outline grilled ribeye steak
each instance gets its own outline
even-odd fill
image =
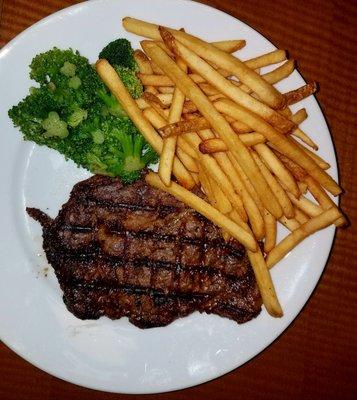
[[[196,310],[208,313],[214,313],[243,323],[258,315],[261,309],[261,300],[252,269],[242,246],[235,241],[226,242],[222,239],[219,228],[169,194],[148,186],[143,178],[131,185],[125,186],[120,180],[98,175],[76,184],[71,193],[69,201],[63,205],[57,217],[53,220],[38,209],[28,208],[28,214],[43,225],[43,246],[48,260],[54,269],[64,294],[63,298],[68,310],[80,319],[96,319],[103,315],[113,319],[127,316],[132,323],[141,328],[163,326]]]

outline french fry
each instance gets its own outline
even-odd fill
[[[282,80],[287,77],[293,72],[295,67],[295,63],[294,60],[289,60],[285,62],[285,63],[271,71],[262,75],[263,79],[267,81],[268,83],[273,84],[274,84]]]
[[[273,194],[265,181],[247,149],[237,136],[224,118],[215,108],[209,100],[196,85],[161,49],[151,42],[147,42],[145,46],[145,50],[156,63],[165,70],[166,73],[190,100],[194,102],[201,113],[207,120],[215,131],[223,139],[234,155],[251,181],[262,200],[265,208],[278,218],[283,214],[280,206],[273,196]]]
[[[190,172],[190,173],[192,177],[195,182],[196,186],[200,187],[198,186],[200,186],[199,174],[194,172]]]
[[[145,93],[151,93],[155,95],[159,94],[159,91],[153,86],[146,86],[144,92]]]
[[[313,94],[317,91],[317,86],[316,82],[311,82],[299,88],[283,94],[285,99],[286,105],[290,105],[296,103]]]
[[[198,171],[198,167],[196,162],[193,157],[192,157],[185,151],[187,144],[184,140],[180,141],[178,139],[177,143],[176,154],[188,171],[191,171],[197,173]],[[167,123],[166,116],[160,115],[154,108],[148,108],[143,111],[143,114],[158,131],[163,125],[164,127]],[[192,149],[188,146],[189,150],[192,151]],[[195,156],[197,159],[196,153],[193,153]]]
[[[167,125],[160,129],[160,134],[164,137],[175,136],[179,135],[183,133],[192,132],[197,130],[201,130],[210,128],[210,125],[204,117],[199,117],[190,120],[180,121]]]
[[[154,127],[158,130],[167,124],[167,120],[166,119],[168,116],[163,115],[157,112],[157,110],[151,107],[144,109],[143,114]],[[177,138],[177,146],[188,155],[192,158],[195,159],[197,158],[197,154],[187,142],[185,139],[180,136],[180,137]]]
[[[308,175],[304,179],[307,184],[308,189],[317,202],[318,202],[322,209],[326,210],[332,207],[338,208],[328,195],[314,179]],[[348,221],[345,216],[341,213],[341,217],[334,222],[336,226],[340,227],[348,225]]]
[[[226,231],[238,241],[244,245],[245,247],[253,252],[257,251],[258,247],[254,237],[236,224],[230,219],[201,198],[174,182],[171,182],[170,186],[165,186],[157,174],[150,172],[145,177],[146,182],[152,186],[163,190],[171,194],[184,203],[198,212],[218,226]]]
[[[221,213],[225,214],[229,214],[233,209],[231,204],[229,200],[214,180],[208,175],[208,180],[209,178],[214,197],[216,201],[216,207]]]
[[[268,268],[271,268],[277,263],[290,251],[296,246],[303,240],[310,235],[334,223],[341,215],[340,211],[336,208],[332,208],[325,211],[319,215],[311,219],[297,229],[292,232],[279,243],[268,255],[266,261]]]
[[[221,168],[215,159],[208,155],[200,154],[199,159],[205,170],[216,182],[229,199],[233,207],[237,210],[244,221],[248,220],[245,212],[241,198],[235,192],[234,188],[231,182]],[[199,153],[198,147],[202,140],[194,133],[191,134],[186,134],[186,138],[194,149]]]
[[[144,118],[136,103],[129,93],[116,72],[106,60],[98,60],[96,64],[96,69],[99,75],[106,85],[122,106],[129,117],[138,129],[158,154],[161,154],[163,145],[161,137],[159,135],[149,122]],[[173,165],[173,172],[178,181],[185,187],[189,189],[194,187],[195,183],[190,174],[178,158],[175,157]]]
[[[300,191],[294,178],[290,172],[273,152],[266,144],[258,144],[253,147],[260,156],[264,161],[268,168],[275,174],[286,189],[296,197],[299,197]]]
[[[301,224],[303,224],[309,220],[308,214],[307,216],[303,211],[296,207],[295,210],[295,217],[297,221]]]
[[[269,83],[272,84],[276,83],[282,80],[287,77],[293,72],[295,67],[294,62],[294,60],[289,60],[285,62],[285,63],[271,71],[267,73],[261,75],[264,80]],[[240,89],[249,94],[253,92],[254,91],[247,86],[238,82]],[[249,63],[248,59],[245,63]]]
[[[299,110],[290,117],[291,120],[297,125],[301,124],[304,120],[306,120],[308,116],[305,108],[303,108]]]
[[[158,75],[156,76],[160,76],[164,75],[162,70],[154,63],[151,60],[151,66],[154,74]],[[169,84],[168,86],[170,86]]]
[[[245,40],[241,40],[237,39],[239,40],[228,40],[212,42],[212,45],[228,53],[233,53],[241,49],[246,46],[246,42]]]
[[[304,146],[300,143],[295,140],[291,137],[288,139],[295,144],[297,146],[311,159],[323,170],[326,170],[330,168],[330,164],[328,163],[315,153],[310,150]]]
[[[169,108],[172,102],[172,100],[173,94],[167,94],[157,93],[159,94],[154,94],[160,102],[160,106],[163,108]],[[139,108],[142,110],[146,108],[150,107],[150,104],[146,101],[144,97],[141,97],[135,100]]]
[[[197,72],[208,82],[220,92],[246,108],[259,115],[270,123],[282,132],[284,133],[290,130],[294,127],[293,123],[274,110],[249,95],[233,84],[233,82],[227,79],[220,74],[210,65],[178,41],[172,40],[172,50],[178,55],[183,58],[190,68]],[[164,30],[163,34],[167,36],[171,34]]]
[[[252,69],[262,68],[263,67],[281,62],[285,60],[286,60],[286,51],[284,50],[278,49],[254,58],[252,58],[246,61],[244,61],[245,65]]]
[[[198,85],[201,90],[208,96],[212,96],[222,94],[214,86],[209,83],[205,83],[199,83]]]
[[[287,194],[279,182],[271,173],[268,168],[255,152],[252,152],[252,155],[256,163],[260,169],[263,175],[279,202],[282,208],[284,215],[288,218],[294,218],[295,215],[294,208]]]
[[[248,133],[252,132],[252,129],[247,125],[244,122],[232,120],[234,121],[230,123],[234,131],[239,134]],[[226,118],[229,116],[225,116]]]
[[[301,194],[306,194],[308,189],[308,186],[306,182],[298,181],[298,184]]]
[[[235,159],[232,154],[228,151],[227,154],[219,154],[221,153],[214,154],[219,163],[219,159],[226,160],[227,156],[231,163],[233,167],[233,172],[229,174],[232,178],[232,182],[237,192],[240,193],[245,209],[247,212],[252,229],[255,237],[259,240],[263,239],[265,233],[265,229],[263,217],[264,213],[264,208],[253,186],[244,172]]]
[[[282,216],[279,220],[279,222],[283,225],[289,230],[292,232],[300,227],[301,224],[294,218],[290,219],[289,219],[284,216]]]
[[[153,72],[150,62],[150,61],[144,52],[138,49],[134,51],[134,58],[138,66],[140,73],[145,74],[152,74]]]
[[[200,182],[201,184],[201,188],[206,196],[209,202],[213,207],[217,209],[217,202],[212,190],[211,183],[203,167],[199,163],[199,174],[198,172]]]
[[[157,88],[158,91],[163,94],[173,94],[174,90],[174,87],[170,86],[161,86]]]
[[[307,173],[304,169],[284,155],[279,152],[275,150],[274,149],[274,153],[279,159],[287,168],[297,180],[303,181],[308,174]],[[268,146],[271,146],[270,142]]]
[[[268,253],[275,247],[277,234],[277,222],[275,218],[266,210],[264,210],[264,217],[263,215],[265,226],[265,232],[264,249],[265,253]]]
[[[174,86],[173,82],[165,75],[147,74],[138,73],[137,75],[141,82],[144,86],[150,85],[151,86]]]
[[[241,49],[246,46],[246,42],[247,41],[238,39],[236,40],[232,40],[216,41],[211,43],[211,44],[225,52],[229,53],[233,53]],[[169,56],[174,57],[174,55],[162,41],[161,43],[161,39],[160,34],[158,38],[159,40],[154,42],[158,44],[158,45],[166,51]],[[150,36],[145,36],[148,37]]]
[[[318,147],[316,143],[303,131],[299,128],[296,129],[292,131],[292,133],[293,136],[297,137],[306,144],[311,147],[316,151],[318,150]]]
[[[140,50],[135,50],[134,53],[134,58],[139,68],[140,73],[145,74],[152,74],[153,72],[150,61],[144,52]],[[146,86],[145,91],[153,93],[157,93],[157,90],[152,86]]]
[[[193,158],[178,146],[176,148],[176,154],[186,168],[191,172],[198,173],[198,165],[194,158]]]
[[[254,252],[247,250],[247,254],[253,269],[256,279],[262,298],[264,304],[269,314],[275,317],[279,317],[283,316],[283,312],[277,297],[273,283],[270,274],[263,256],[259,248],[258,251]]]
[[[264,224],[262,216],[257,206],[247,190],[237,169],[236,165],[237,163],[235,159],[230,159],[228,154],[214,154],[215,159],[225,174],[231,182],[235,190],[239,195],[243,202],[244,208],[249,218],[255,237],[259,240],[264,237]],[[205,130],[198,131],[198,134],[203,141],[214,138],[214,134],[211,130],[207,129]],[[201,142],[198,146],[200,148]],[[190,118],[188,115],[186,118]]]
[[[234,222],[239,226],[248,232],[250,232],[250,229],[247,223],[243,221],[241,217],[238,212],[234,209],[229,213],[229,215],[230,219]]]
[[[153,103],[157,105],[161,108],[164,109],[168,108],[165,103],[162,102],[159,96],[150,92],[144,92],[142,97],[148,104],[148,106],[152,106]]]
[[[243,143],[247,146],[253,146],[256,144],[263,143],[265,140],[264,136],[258,133],[249,133],[245,134],[241,134],[239,135],[238,136]]]
[[[163,140],[163,147],[162,152],[160,156],[158,173],[161,179],[166,186],[170,185],[173,162],[175,155],[177,139],[175,136]],[[168,121],[170,123],[174,123],[179,121],[181,117],[183,106],[185,100],[185,96],[180,89],[176,87],[174,92],[169,114]],[[180,151],[181,155],[178,153],[179,158],[188,169],[193,172],[199,172],[196,164],[193,159],[184,152]],[[183,71],[187,72],[187,67],[183,61],[179,59],[177,62],[179,66]],[[186,162],[183,161],[182,157],[186,157]],[[195,171],[191,164],[193,164],[196,169]],[[191,160],[187,160],[189,156]],[[188,163],[191,165],[189,169]]]
[[[287,193],[291,201],[295,206],[306,214],[311,217],[314,217],[320,215],[323,211],[323,209],[305,197],[301,195],[299,198],[294,197],[291,193]]]
[[[277,109],[282,108],[284,102],[283,97],[274,87],[269,84],[254,71],[248,67],[241,61],[237,58],[198,38],[181,31],[165,28],[178,40],[196,53],[201,57],[216,64],[230,72],[259,95],[262,100],[272,107]],[[160,39],[160,34],[158,29],[158,25],[152,24],[129,17],[125,17],[122,22],[125,29],[130,32],[149,38]]]
[[[228,150],[228,149],[224,142],[220,139],[216,138],[211,138],[213,139],[207,139],[201,142],[199,146],[199,150],[204,154],[210,154],[218,152],[224,152]]]
[[[242,120],[254,130],[264,135],[268,141],[275,145],[275,148],[303,168],[326,189],[335,196],[341,193],[341,189],[331,176],[328,175],[324,170],[320,168],[318,164],[290,138],[288,138],[276,131],[273,127],[266,123],[263,119],[228,99],[222,99],[215,102],[215,108],[225,113],[238,120]]]

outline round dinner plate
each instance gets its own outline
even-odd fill
[[[128,1],[101,0],[81,3],[53,14],[26,30],[0,51],[0,119],[1,123],[0,156],[2,161],[0,206],[1,218],[0,264],[1,268],[0,291],[0,339],[19,355],[39,368],[57,377],[76,384],[105,391],[127,393],[154,393],[180,389],[199,384],[220,376],[240,366],[263,350],[282,333],[301,310],[315,287],[327,261],[334,235],[334,227],[330,227],[310,237],[288,254],[271,272],[284,313],[283,318],[275,319],[268,315],[264,308],[257,318],[243,325],[217,316],[196,313],[178,320],[166,327],[142,330],[130,324],[126,318],[113,321],[106,318],[83,321],[76,318],[68,311],[62,301],[62,294],[52,268],[47,263],[42,248],[42,233],[39,225],[28,217],[25,211],[25,206],[35,206],[55,217],[61,205],[67,200],[73,184],[91,175],[54,151],[24,141],[7,116],[7,110],[25,96],[33,83],[28,76],[30,63],[33,56],[54,46],[77,49],[94,63],[102,47],[115,38],[125,37],[130,40],[134,48],[138,48],[140,38],[122,29],[121,18],[130,16],[178,28],[184,27],[187,31],[211,41],[227,39],[246,39],[248,45],[238,53],[243,60],[276,49],[267,39],[244,23],[224,13],[204,5],[185,0],[132,0]],[[330,135],[324,118],[315,98],[311,96],[298,105],[307,109],[309,116],[302,126],[320,146],[320,153],[331,165],[330,174],[337,179],[336,159]],[[289,78],[278,84],[279,90],[286,91],[299,87],[305,81],[295,71]],[[279,229],[279,237],[286,233]]]

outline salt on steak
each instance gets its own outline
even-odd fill
[[[131,185],[124,186],[119,179],[96,175],[75,185],[71,193],[69,201],[63,205],[57,217],[52,219],[36,208],[26,208],[29,215],[42,224],[43,230],[43,245],[48,261],[54,269],[63,292],[63,298],[68,310],[81,319],[96,319],[104,315],[114,320],[126,315],[132,323],[141,328],[164,326],[176,319],[196,311],[217,314],[243,324],[260,313],[262,303],[253,272],[243,247],[236,241],[225,242],[221,236],[219,228],[172,196],[160,190],[148,186],[143,178]]]

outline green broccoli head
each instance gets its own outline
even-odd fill
[[[8,113],[14,124],[22,131],[24,139],[33,141],[40,145],[45,145],[60,152],[68,159],[72,159],[77,165],[84,167],[95,173],[121,177],[124,182],[130,183],[139,178],[141,169],[150,163],[157,162],[157,155],[141,135],[115,98],[108,90],[86,58],[71,50],[62,50],[55,48],[39,55],[32,60],[30,76],[39,83],[39,87],[32,87],[28,96],[10,109]],[[139,97],[142,92],[141,84],[132,68],[115,65],[114,66],[133,97]]]
[[[127,69],[129,68],[122,67],[115,65],[114,67],[116,71],[120,77],[123,83],[126,87],[133,98],[136,99],[142,96],[143,92],[143,87],[140,80],[136,75],[136,73],[131,70]]]
[[[87,59],[71,49],[66,50],[62,50],[55,47],[47,52],[41,53],[34,57],[30,65],[30,77],[39,83],[42,87],[46,87],[53,92],[53,97],[57,104],[58,111],[66,118],[74,112],[77,108],[88,109],[97,101],[96,92],[105,86],[104,85]]]
[[[120,38],[111,42],[103,48],[99,54],[99,59],[106,59],[111,65],[115,65],[127,68],[133,71],[137,72],[138,68],[136,62],[134,58],[134,53],[130,43],[127,39]]]
[[[42,123],[48,116],[49,112],[58,110],[58,105],[52,91],[45,87],[40,88],[31,88],[30,94],[17,104],[10,109],[8,113],[15,126],[20,128],[24,136],[24,140],[32,140],[37,141],[37,138],[41,143],[46,141],[42,135],[44,129]]]

